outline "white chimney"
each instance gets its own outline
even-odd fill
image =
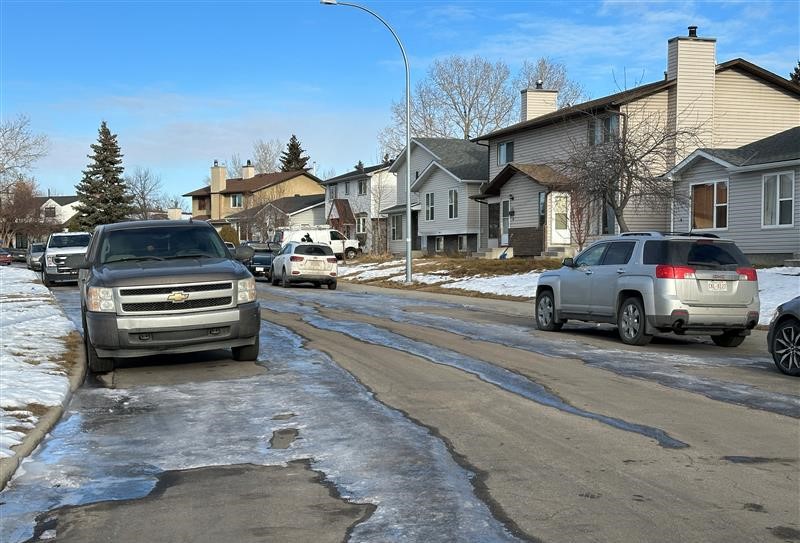
[[[543,81],[537,80],[535,89],[526,88],[521,91],[521,114],[520,121],[524,122],[543,115],[557,111],[558,90],[547,90],[543,89]]]
[[[242,168],[242,179],[249,179],[255,176],[255,167],[251,164],[251,160],[248,159],[246,163]]]

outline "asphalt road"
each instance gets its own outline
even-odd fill
[[[661,542],[800,541],[800,381],[777,374],[765,350],[763,332],[756,332],[738,349],[723,349],[702,338],[659,337],[647,348],[622,346],[612,328],[569,324],[561,334],[533,330],[530,304],[382,290],[341,284],[339,291],[262,286],[262,353],[257,364],[232,362],[226,352],[149,359],[146,366],[131,362],[100,379],[91,379],[75,397],[66,417],[0,498],[0,523],[5,541],[42,540],[75,541],[546,541]],[[57,287],[56,296],[75,321],[77,297],[71,287]]]

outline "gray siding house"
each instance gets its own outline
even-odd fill
[[[688,200],[688,205],[676,206],[672,216],[672,229],[679,231],[706,232],[734,240],[743,252],[756,264],[781,264],[787,260],[800,258],[800,126],[737,148],[706,148],[697,150],[670,171],[677,192]]]
[[[412,248],[431,254],[473,253],[479,249],[479,235],[481,231],[481,205],[473,197],[480,193],[480,186],[488,180],[488,159],[485,147],[466,140],[450,138],[413,138],[411,142],[411,178],[412,206]],[[405,189],[406,175],[405,152],[395,162],[390,170],[397,174],[397,205],[384,210],[389,217],[389,251],[395,253],[402,253],[405,248]]]

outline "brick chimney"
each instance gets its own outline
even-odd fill
[[[543,89],[543,82],[538,80],[534,89],[527,88],[521,91],[521,116],[520,120],[523,122],[552,112],[557,110],[558,91],[554,90],[547,90]]]
[[[716,66],[716,39],[697,37],[697,26],[688,26],[688,35],[672,38],[668,42],[667,80],[676,81],[676,87],[670,90],[669,106],[670,124],[677,130],[701,127],[700,134],[703,146],[713,146],[713,113]],[[682,160],[685,156],[676,156],[676,162]]]
[[[248,159],[246,163],[242,168],[242,173],[241,175],[243,180],[245,179],[249,179],[255,176],[255,167],[251,164],[251,160]]]
[[[167,211],[167,218],[170,220],[178,220],[182,219],[182,214],[183,212],[181,208],[168,208]]]

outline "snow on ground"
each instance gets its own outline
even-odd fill
[[[74,326],[57,304],[49,289],[40,284],[35,273],[23,268],[7,266],[0,269],[0,458],[13,455],[10,447],[19,444],[26,433],[38,422],[38,415],[25,408],[32,405],[53,406],[61,404],[69,389],[67,373],[59,363],[63,361],[66,348],[64,341],[60,339],[74,330]]]
[[[534,271],[518,274],[489,276],[481,275],[465,278],[452,278],[447,269],[437,269],[436,271],[412,274],[412,282],[430,285],[436,285],[446,289],[457,289],[493,295],[498,295],[533,298],[541,271]],[[800,295],[800,267],[778,267],[758,270],[759,286],[759,294],[761,303],[760,324],[767,325],[776,307],[782,303]],[[340,276],[362,281],[380,279],[396,282],[405,282],[405,267],[401,265],[403,261],[398,260],[387,263],[362,264],[350,267],[340,266]],[[436,261],[420,262],[413,262],[414,270],[423,265],[433,265]]]

